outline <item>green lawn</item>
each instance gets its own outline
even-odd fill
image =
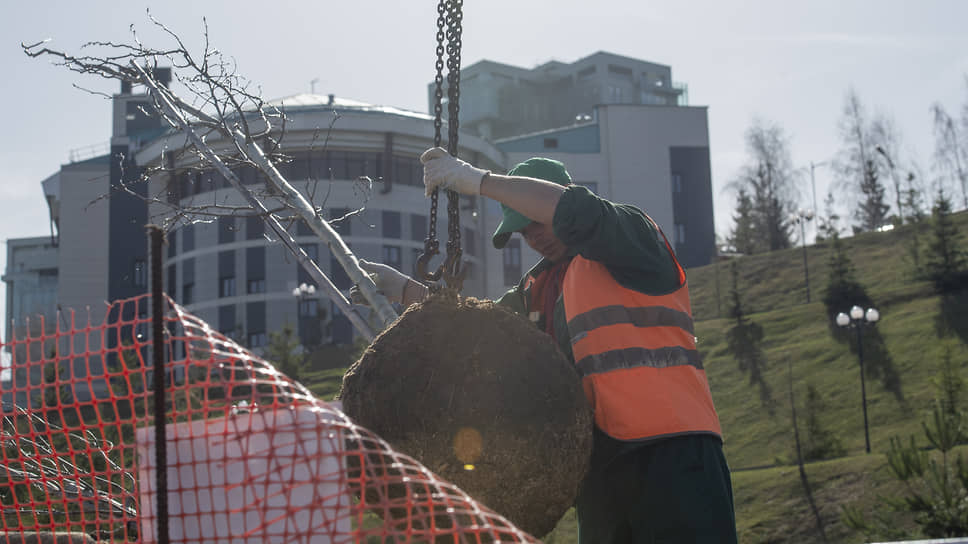
[[[763,406],[756,388],[727,351],[725,336],[732,323],[726,318],[730,282],[729,267],[724,263],[688,270],[698,340],[725,436],[727,459],[734,471],[733,478],[740,542],[820,542],[813,516],[803,493],[795,463],[790,408],[790,377],[801,418],[808,383],[817,388],[827,406],[820,416],[821,422],[842,440],[849,454],[843,458],[808,464],[807,471],[830,542],[862,542],[862,536],[843,525],[840,518],[841,506],[854,503],[868,510],[877,503],[877,495],[898,488],[887,473],[884,453],[891,437],[915,435],[923,445],[921,422],[936,396],[933,380],[946,349],[963,372],[968,364],[968,324],[960,307],[968,307],[968,300],[944,300],[933,294],[929,283],[915,279],[908,250],[912,234],[927,232],[909,226],[888,232],[858,235],[844,240],[860,281],[882,315],[875,331],[866,331],[881,338],[885,356],[878,361],[868,360],[867,389],[872,455],[865,455],[858,358],[845,340],[836,338],[821,299],[827,279],[830,248],[824,244],[808,247],[811,302],[807,304],[801,248],[739,258],[739,286],[752,320],[764,327],[763,347],[768,361],[764,376],[772,397],[771,409]],[[339,389],[342,367],[308,372],[302,381],[322,399],[331,399]],[[555,544],[576,542],[577,528],[573,510],[546,540]],[[955,331],[939,339],[936,326],[943,310],[957,319]],[[968,213],[954,216],[963,231],[968,231]],[[916,534],[911,520],[901,517],[896,522]]]

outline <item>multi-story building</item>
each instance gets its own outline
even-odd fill
[[[4,338],[11,338],[15,333],[20,336],[27,332],[25,326],[28,321],[32,321],[32,334],[50,331],[56,317],[58,273],[58,254],[55,240],[50,236],[10,239],[7,243],[7,268],[2,278],[6,285],[6,314]],[[46,331],[40,329],[40,317],[44,317]]]
[[[530,156],[542,155],[563,160],[576,180],[612,200],[636,204],[652,215],[670,238],[685,266],[706,265],[714,252],[706,109],[684,106],[684,86],[673,84],[670,67],[600,52],[570,64],[550,62],[530,70],[483,60],[462,71],[460,157],[499,172]],[[144,224],[171,218],[170,206],[214,201],[224,206],[243,205],[241,197],[213,172],[197,168],[188,154],[173,165],[174,173],[153,176],[150,187],[134,182],[148,166],[160,164],[162,151],[176,143],[158,118],[147,115],[149,98],[124,85],[114,99],[111,144],[105,153],[64,165],[43,184],[56,228],[56,281],[46,272],[45,282],[57,281],[53,307],[80,310],[90,306],[96,319],[105,302],[146,292],[149,282]],[[423,195],[419,154],[432,144],[433,120],[428,115],[322,95],[296,95],[279,101],[289,117],[281,150],[291,159],[281,170],[297,187],[311,195],[328,219],[360,209],[337,227],[358,256],[413,272],[415,257],[423,251],[430,205]],[[305,345],[347,341],[352,334],[347,323],[321,294],[293,296],[293,288],[311,280],[279,245],[267,238],[261,220],[240,211],[232,216],[171,225],[164,280],[170,296],[217,327],[255,348],[266,342],[268,334],[288,323],[298,330]],[[464,294],[495,297],[514,284],[536,255],[516,240],[501,254],[490,248],[490,234],[501,216],[497,205],[485,199],[462,199],[462,239],[469,268]],[[322,243],[297,221],[292,224],[299,242],[342,290],[350,286]],[[442,196],[437,228],[442,247],[446,240],[446,203]],[[9,257],[6,275],[8,290],[28,285],[17,279]],[[142,196],[167,194],[167,205],[147,206]],[[242,171],[245,183],[259,181],[253,172]],[[16,315],[8,296],[7,322]],[[359,182],[358,176],[368,176],[373,185]],[[30,280],[39,285],[40,271]]]
[[[694,267],[710,263],[715,253],[714,222],[706,107],[656,106],[614,104],[597,106],[588,120],[560,128],[498,140],[496,144],[506,155],[509,164],[515,164],[533,156],[544,156],[562,161],[567,167],[575,182],[587,186],[598,194],[612,201],[632,204],[647,212],[663,230],[684,267]],[[504,257],[509,277],[514,276],[520,242],[513,240]]]
[[[686,86],[672,81],[671,67],[603,52],[598,52],[569,64],[551,61],[532,69],[527,69],[485,60],[480,61],[461,70],[460,93],[461,127],[476,132],[485,138],[493,140],[565,126],[590,116],[598,104],[681,105],[687,101]],[[428,111],[433,111],[436,85],[432,82],[428,87]]]
[[[532,156],[545,156],[563,161],[577,183],[584,184],[609,200],[633,204],[648,212],[665,232],[684,267],[707,265],[715,253],[715,241],[707,108],[686,106],[686,86],[672,83],[671,67],[603,52],[599,52],[569,64],[552,61],[530,70],[484,60],[462,69],[460,90],[461,126],[495,142],[506,155],[509,167]],[[538,256],[513,238],[498,264],[508,283]],[[485,217],[490,229],[500,219],[495,205]],[[432,83],[427,89],[432,100],[435,89]]]
[[[411,275],[428,233],[429,201],[425,198],[419,154],[433,143],[433,119],[427,115],[321,95],[303,94],[274,102],[286,110],[286,133],[279,150],[289,158],[279,171],[331,220],[355,212],[334,226],[358,257],[388,264]],[[178,221],[169,233],[165,280],[170,294],[185,307],[225,333],[256,349],[266,343],[268,334],[287,323],[297,330],[304,345],[349,341],[353,335],[349,322],[319,289],[313,296],[292,294],[297,285],[315,283],[280,243],[272,243],[261,218],[246,211],[208,221]],[[198,169],[193,155],[171,165],[175,170],[153,177],[148,194],[167,194],[168,203],[151,205],[149,215],[155,223],[164,223],[173,216],[171,204],[184,208],[216,201],[223,208],[246,207],[242,196],[212,169]],[[487,290],[489,272],[482,253],[485,241],[479,198],[461,200],[461,236],[467,270],[463,293],[482,297]],[[300,221],[294,221],[291,229],[300,245],[343,292],[351,287],[349,279],[324,244]],[[504,157],[495,146],[471,134],[461,136],[460,155],[491,169],[503,169]],[[164,151],[171,145],[161,137],[137,152],[138,165],[159,165]],[[437,229],[442,251],[447,239],[446,197],[441,193]],[[240,171],[243,183],[257,183],[260,177],[253,171]]]

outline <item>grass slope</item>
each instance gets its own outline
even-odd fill
[[[739,287],[751,319],[764,327],[764,349],[768,363],[764,376],[775,404],[772,413],[761,404],[757,386],[751,384],[726,349],[726,333],[732,324],[726,317],[731,279],[727,262],[688,270],[697,335],[725,437],[727,458],[732,468],[740,542],[820,542],[814,518],[805,499],[794,460],[794,442],[790,417],[789,376],[792,371],[794,393],[801,416],[808,383],[821,392],[826,406],[820,420],[844,442],[849,456],[806,465],[830,542],[863,542],[862,536],[846,528],[839,519],[842,504],[856,504],[870,511],[879,494],[898,488],[887,472],[884,453],[892,436],[916,436],[922,445],[921,422],[936,396],[932,380],[937,373],[942,354],[947,348],[963,370],[968,364],[968,322],[962,319],[951,333],[939,339],[936,326],[942,310],[958,313],[968,300],[943,300],[933,294],[929,283],[915,279],[909,251],[912,235],[920,236],[922,249],[928,245],[928,224],[909,226],[882,233],[867,233],[843,239],[860,281],[882,315],[876,333],[882,338],[888,357],[883,365],[868,365],[867,390],[872,455],[865,455],[858,358],[845,340],[836,338],[821,300],[828,273],[829,246],[821,243],[807,248],[812,302],[807,303],[801,248],[739,258]],[[309,373],[303,381],[322,398],[330,399],[338,389],[342,368]],[[558,544],[577,542],[574,512],[570,512],[546,540]],[[900,381],[893,391],[885,386],[886,369],[894,370]],[[962,233],[968,230],[968,213],[953,216]],[[898,524],[916,534],[912,521],[899,517]]]

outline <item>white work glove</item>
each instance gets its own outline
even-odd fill
[[[402,302],[405,290],[409,282],[414,281],[408,276],[398,271],[392,267],[378,263],[373,263],[360,259],[359,262],[360,267],[370,275],[377,287],[391,303],[396,302]]]
[[[426,196],[430,196],[435,188],[440,188],[468,195],[479,195],[482,179],[491,172],[473,166],[468,163],[450,155],[447,151],[440,147],[436,147],[427,150],[421,155],[420,159],[424,166],[424,183]]]

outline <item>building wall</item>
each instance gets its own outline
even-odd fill
[[[57,266],[58,250],[49,236],[7,240],[7,264],[2,278],[6,285],[6,301],[4,334],[3,339],[8,340],[13,337],[13,326],[17,327],[18,338],[22,333],[25,320],[38,321],[38,317],[43,316],[49,329],[55,325],[58,270]]]
[[[70,308],[83,312],[86,307],[93,308],[93,315],[100,315],[100,310],[109,299],[108,289],[109,277],[109,202],[101,197],[109,193],[109,170],[107,160],[103,158],[74,164],[64,165],[61,169],[60,196],[59,241],[60,246],[58,267],[60,271],[57,300],[64,309]],[[132,228],[143,229],[142,225],[133,225]]]
[[[684,96],[683,88],[673,84],[671,70],[668,66],[604,52],[598,52],[571,63],[549,62],[531,70],[489,61],[480,61],[461,70],[461,125],[489,139],[499,139],[563,126],[574,122],[578,116],[590,115],[595,106],[601,104],[678,105]],[[435,86],[432,82],[428,87],[428,111],[433,111]]]
[[[417,256],[423,252],[428,226],[430,202],[424,195],[418,155],[432,144],[432,120],[427,116],[386,111],[343,109],[323,148],[316,127],[329,125],[332,108],[313,108],[309,98],[302,97],[300,106],[287,109],[290,119],[283,147],[296,160],[281,169],[289,181],[306,195],[315,195],[314,205],[322,208],[327,219],[358,208],[362,210],[336,229],[359,258],[380,263],[399,252],[398,267],[413,276]],[[177,301],[219,329],[252,346],[263,341],[259,334],[278,331],[286,322],[301,332],[302,339],[318,339],[321,343],[349,341],[352,332],[345,317],[341,318],[320,287],[312,298],[319,309],[316,317],[300,314],[300,299],[292,293],[301,282],[314,283],[277,241],[247,236],[247,219],[239,218],[234,236],[220,235],[219,221],[199,222],[188,228],[181,222],[168,234],[171,246],[166,263],[167,290]],[[481,297],[485,291],[484,244],[481,207],[484,199],[462,198],[461,224],[464,259],[471,267],[462,293]],[[345,294],[351,286],[323,242],[297,220],[290,228],[300,245],[313,250],[318,265]],[[245,206],[237,191],[218,180],[196,189],[179,188],[182,205],[213,201],[225,206]],[[496,171],[504,168],[503,154],[495,147],[474,136],[462,138],[462,156]],[[265,248],[264,292],[250,293],[246,291],[253,271],[249,259],[256,248]],[[439,195],[437,237],[443,254],[447,241],[447,197]],[[353,178],[343,159],[365,162],[365,173],[373,179],[372,185]],[[170,210],[158,205],[148,208],[151,221],[164,223]],[[235,292],[229,296],[221,285],[228,269],[233,269]],[[168,175],[153,178],[149,190],[154,194],[171,181]],[[146,165],[156,160],[150,147],[139,152],[139,162]],[[193,300],[185,301],[185,283],[193,284]],[[332,180],[318,169],[340,168]],[[193,245],[185,246],[186,231],[192,232]],[[443,260],[441,255],[430,262],[434,267]],[[388,149],[393,159],[386,160]]]
[[[591,133],[590,125],[563,128],[499,141],[498,146],[506,151],[509,166],[535,156],[543,156],[562,161],[576,183],[588,186],[608,200],[636,205],[650,215],[665,233],[684,266],[691,267],[710,263],[714,249],[714,224],[712,218],[712,194],[709,162],[707,117],[705,108],[631,105],[600,105],[594,117],[599,138],[597,142],[575,136],[576,131]],[[538,259],[538,255],[524,247],[522,253],[524,271]],[[683,193],[674,194],[673,173],[679,176]],[[677,245],[676,231],[686,233],[684,244]],[[493,263],[490,270],[495,271],[499,263]],[[491,295],[500,288],[492,285]]]

